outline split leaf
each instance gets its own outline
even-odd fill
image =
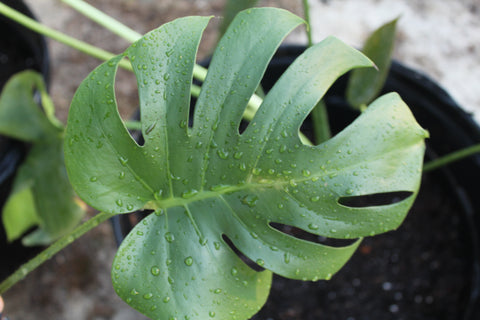
[[[304,230],[311,234],[333,238],[356,239],[394,229],[402,222],[418,191],[426,133],[415,121],[408,108],[395,93],[379,98],[358,120],[332,139],[318,146],[304,145],[299,138],[300,125],[336,79],[352,68],[371,66],[370,60],[335,38],[329,38],[305,51],[290,67],[270,91],[245,131],[238,132],[248,102],[261,80],[269,61],[285,36],[303,20],[281,9],[264,8],[243,11],[234,20],[217,47],[194,109],[193,122],[189,118],[193,66],[199,41],[209,19],[200,17],[180,18],[149,33],[125,51],[137,78],[140,101],[142,131],[145,142],[142,146],[133,140],[119,116],[114,94],[115,75],[121,55],[99,66],[80,86],[72,102],[67,129],[65,152],[68,173],[75,190],[87,203],[102,211],[121,214],[141,209],[155,210],[133,229],[121,245],[113,263],[112,278],[115,290],[127,303],[153,319],[247,319],[259,310],[267,298],[273,272],[289,278],[308,280],[328,279],[344,265],[358,245],[359,240],[339,248],[299,239],[280,230],[277,225],[286,225]],[[396,203],[364,207],[353,207],[343,204],[349,197],[397,191],[409,192],[410,196]],[[265,270],[258,273],[246,264],[247,257]]]

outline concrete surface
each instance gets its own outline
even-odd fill
[[[425,73],[444,87],[464,109],[475,113],[476,120],[480,122],[480,0],[449,0],[445,1],[409,0],[336,0],[331,1],[310,0],[312,15],[312,25],[315,42],[329,35],[335,35],[350,44],[359,47],[370,32],[382,24],[395,18],[400,17],[397,28],[398,33],[394,57],[403,63]]]

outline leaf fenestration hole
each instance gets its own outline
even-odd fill
[[[246,129],[248,127],[249,123],[247,120],[243,119],[242,119],[239,126],[238,131],[239,134],[242,134]]]
[[[260,266],[249,258],[238,249],[228,237],[224,234],[222,234],[222,238],[224,241],[232,250],[247,266],[253,270],[258,272],[266,270],[264,268]]]
[[[394,204],[402,201],[406,199],[411,196],[414,192],[406,191],[397,191],[393,192],[380,193],[356,196],[342,197],[338,199],[338,203],[345,206],[355,208],[359,208],[377,206],[381,206]]]
[[[118,111],[123,121],[127,121],[132,120],[136,121],[140,120],[140,115],[138,109],[140,103],[139,100],[139,95],[136,77],[133,72],[127,71],[122,68],[118,68],[115,75],[114,92],[115,94],[114,98],[117,105]],[[137,130],[129,130],[132,137],[139,145],[143,145],[144,142],[141,131]],[[128,60],[128,56],[124,58]]]
[[[343,247],[348,246],[354,243],[358,239],[342,239],[330,238],[323,236],[311,233],[302,229],[288,225],[274,222],[270,222],[269,225],[276,230],[288,235],[294,237],[298,239],[329,246],[334,247]]]
[[[131,129],[128,129],[130,135],[136,142],[139,146],[143,146],[145,142],[145,140],[142,131],[140,130],[129,128]],[[140,110],[137,110],[131,118],[131,120],[136,121],[140,121]]]
[[[188,120],[188,127],[191,128],[193,127],[194,114],[196,102],[197,102],[197,98],[192,95],[190,99],[189,117]],[[196,83],[197,85],[201,85],[198,81],[197,82],[193,82]]]
[[[115,89],[115,96],[119,112],[121,116],[124,120],[128,120],[132,118],[135,113],[138,109],[139,103],[139,95],[136,77],[133,72],[128,71],[118,67],[115,77]]]

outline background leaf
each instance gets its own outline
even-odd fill
[[[2,91],[0,98],[0,134],[28,142],[39,141],[50,135],[54,135],[59,133],[59,129],[52,125],[42,111],[38,103],[34,99],[35,90],[45,91],[45,87],[41,76],[35,72],[29,71],[25,71],[14,76],[7,82]]]
[[[244,11],[237,16],[217,47],[194,111],[193,124],[189,125],[190,91],[192,72],[197,46],[208,19],[192,17],[175,20],[146,35],[126,51],[135,71],[139,89],[142,129],[145,142],[141,147],[130,137],[118,114],[113,88],[116,68],[121,56],[101,65],[82,83],[73,100],[68,122],[65,153],[70,178],[79,195],[98,210],[123,214],[144,207],[155,211],[135,227],[122,244],[114,260],[112,278],[116,292],[129,304],[151,318],[192,319],[247,319],[262,306],[267,297],[271,280],[271,271],[290,278],[309,280],[328,279],[346,262],[360,241],[341,247],[333,247],[298,239],[275,228],[273,222],[299,228],[312,234],[335,238],[355,239],[395,229],[405,216],[418,190],[426,132],[418,126],[407,107],[396,94],[383,97],[348,128],[327,142],[318,146],[308,146],[300,143],[299,126],[335,80],[353,67],[371,66],[371,60],[334,38],[329,38],[308,50],[294,62],[271,90],[246,130],[240,134],[239,126],[249,98],[258,86],[269,60],[286,34],[301,23],[301,19],[283,10],[264,8]],[[413,195],[395,204],[354,208],[340,203],[341,199],[360,195],[392,191],[407,191]],[[237,254],[236,249],[267,271],[258,272],[251,270]]]
[[[19,168],[15,178],[13,190],[3,209],[2,217],[9,240],[14,240],[18,238],[32,226],[37,225],[41,228],[22,240],[25,245],[44,245],[49,243],[70,230],[78,223],[83,215],[83,210],[74,199],[75,195],[66,175],[63,153],[63,131],[57,125],[50,122],[34,99],[36,89],[46,94],[41,75],[27,71],[14,76],[6,85],[0,99],[0,134],[26,141],[32,144],[29,152],[26,158]]]
[[[29,229],[35,226],[40,222],[36,212],[33,196],[31,188],[26,187],[11,195],[4,207],[2,218],[3,224],[6,231],[7,239],[9,242],[19,238]]]
[[[363,47],[362,52],[372,60],[378,68],[376,70],[371,68],[367,69],[358,69],[353,71],[350,76],[346,91],[347,101],[354,107],[359,108],[363,105],[365,106],[374,100],[378,95],[383,87],[390,68],[396,33],[396,24],[398,19],[395,19],[378,28],[367,40]]]

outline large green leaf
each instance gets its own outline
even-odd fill
[[[2,219],[9,240],[14,240],[18,238],[32,226],[39,226],[39,229],[22,239],[24,245],[32,245],[47,244],[69,231],[78,223],[83,215],[83,210],[75,200],[75,195],[66,175],[63,152],[63,129],[56,124],[51,122],[34,99],[35,92],[45,94],[45,88],[41,75],[30,71],[26,71],[16,75],[7,82],[0,98],[0,134],[22,140],[31,143],[31,148],[26,158],[19,168],[14,181],[14,187],[2,211]]]
[[[151,32],[127,49],[126,54],[132,63],[138,83],[144,144],[140,146],[130,136],[119,116],[114,95],[115,74],[121,55],[101,65],[81,84],[72,103],[68,121],[65,154],[69,176],[78,194],[88,203],[100,210],[115,213],[125,213],[144,208],[156,210],[136,226],[123,242],[114,260],[112,275],[115,290],[127,303],[154,319],[247,319],[262,306],[268,295],[272,271],[290,278],[307,280],[328,279],[346,262],[358,245],[358,241],[343,247],[333,247],[298,239],[276,229],[271,223],[290,225],[321,236],[355,239],[395,229],[404,218],[418,191],[426,132],[417,124],[407,107],[395,93],[377,100],[358,120],[331,140],[318,146],[308,146],[300,143],[299,126],[329,87],[338,77],[354,67],[371,66],[371,62],[360,53],[334,38],[329,38],[308,50],[294,62],[269,93],[247,129],[240,135],[239,127],[247,102],[259,84],[269,60],[286,34],[302,22],[299,18],[283,10],[263,8],[244,11],[238,15],[218,45],[194,110],[193,125],[189,127],[190,89],[193,65],[198,43],[209,18],[192,17],[175,20]],[[357,208],[339,204],[341,198],[369,194],[408,190],[414,195],[394,204]],[[229,241],[247,257],[266,269],[259,273],[248,267],[229,245]]]

